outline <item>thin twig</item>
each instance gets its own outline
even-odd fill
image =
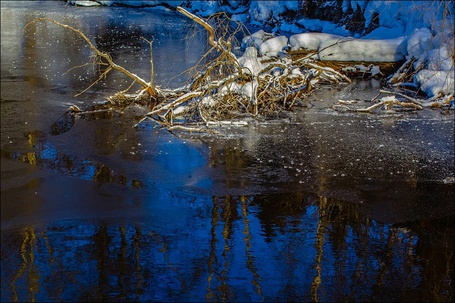
[[[152,86],[153,86],[154,78],[154,68],[153,55],[153,51],[152,46],[153,40],[150,40],[150,41],[143,37],[141,38],[146,41],[149,45],[150,53],[150,80],[149,85]]]
[[[397,92],[393,92],[384,90],[380,90],[380,93],[383,93],[396,95],[400,96],[404,98],[421,107],[422,107],[422,103],[416,99],[413,98],[401,93]]]
[[[158,94],[157,89],[135,74],[127,70],[121,66],[114,63],[110,55],[102,52],[96,48],[90,40],[84,33],[77,29],[68,25],[64,24],[52,19],[48,18],[37,18],[28,23],[25,27],[26,29],[30,25],[34,23],[41,22],[45,21],[53,23],[59,26],[70,30],[74,32],[80,36],[89,46],[95,53],[98,56],[105,59],[109,64],[111,68],[121,72],[127,76],[135,80],[148,91],[151,96],[157,96]]]
[[[102,79],[105,78],[109,71],[110,72],[112,69],[112,67],[108,67],[99,77],[99,78],[89,85],[87,88],[80,92],[75,95],[74,97],[78,97],[80,95],[84,93],[97,83]]]
[[[183,103],[192,98],[197,97],[202,95],[202,92],[198,91],[194,92],[190,92],[178,98],[172,102],[146,114],[146,116],[152,116],[156,114],[160,113],[169,109],[171,109],[178,105]]]

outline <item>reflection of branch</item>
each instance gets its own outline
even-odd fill
[[[258,295],[262,296],[261,286],[259,282],[261,279],[254,265],[254,260],[255,258],[251,255],[250,251],[251,247],[251,233],[249,229],[249,221],[247,215],[247,203],[246,205],[247,197],[241,196],[242,213],[244,225],[244,230],[243,232],[245,236],[244,240],[246,245],[245,252],[247,259],[247,267],[253,275],[255,277],[251,281],[254,286],[256,287]]]
[[[142,269],[140,261],[140,252],[141,244],[140,246],[141,240],[142,235],[141,228],[137,226],[135,228],[135,234],[133,239],[134,251],[135,268],[137,281],[136,284],[136,298],[134,299],[138,300],[143,286],[142,285],[143,282]]]
[[[381,258],[378,263],[379,265],[376,281],[376,285],[383,285],[386,278],[387,273],[391,272],[391,267],[393,266],[394,246],[398,240],[397,229],[395,228],[391,228],[388,233],[387,237],[387,241],[384,253],[381,254]]]
[[[318,296],[318,289],[322,281],[321,276],[322,268],[321,264],[323,254],[324,238],[325,229],[324,224],[322,221],[324,216],[325,211],[324,209],[327,202],[327,198],[321,196],[320,200],[319,211],[319,215],[316,233],[316,240],[315,247],[317,251],[317,254],[315,262],[315,268],[318,274],[315,276],[311,285],[311,293],[312,301],[317,302],[319,301]]]
[[[227,290],[228,272],[230,264],[229,263],[228,256],[230,248],[229,245],[229,239],[232,232],[231,226],[232,222],[231,222],[233,217],[231,208],[232,204],[232,196],[226,196],[224,202],[224,207],[222,215],[224,223],[222,234],[224,242],[224,245],[222,254],[224,261],[224,266],[220,274],[221,285],[219,287],[223,301],[226,301],[227,295]]]
[[[23,228],[22,233],[25,237],[22,242],[20,251],[21,251],[22,264],[18,271],[14,276],[10,284],[13,297],[13,301],[18,301],[18,298],[16,288],[16,283],[19,278],[24,274],[28,266],[28,279],[30,295],[30,301],[35,302],[35,294],[38,290],[38,285],[39,277],[36,272],[35,267],[34,256],[35,242],[36,238],[34,226],[27,226]],[[27,243],[29,246],[29,252],[27,247]]]
[[[137,75],[132,73],[121,66],[114,63],[110,55],[102,52],[96,48],[87,36],[79,30],[75,28],[61,23],[52,19],[48,18],[37,18],[26,25],[25,28],[34,23],[46,21],[51,22],[59,26],[70,30],[74,32],[79,35],[83,39],[84,39],[89,46],[95,53],[98,56],[105,59],[108,63],[111,68],[116,70],[131,78],[140,84],[150,95],[154,97],[158,95],[158,92],[155,87],[153,87],[151,82],[148,83]],[[107,73],[106,71],[103,75],[105,76]]]
[[[207,302],[213,297],[213,293],[211,289],[211,284],[215,271],[214,266],[217,262],[216,251],[216,245],[217,241],[216,236],[216,230],[218,223],[218,198],[213,196],[213,206],[211,216],[211,235],[210,242],[211,246],[209,258],[207,265],[208,267],[207,288],[207,292],[205,296]]]

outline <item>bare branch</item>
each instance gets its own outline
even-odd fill
[[[177,11],[178,11],[187,17],[191,19],[202,26],[208,31],[209,35],[208,39],[210,44],[213,46],[217,46],[217,44],[214,39],[215,35],[213,28],[205,21],[202,19],[191,13],[179,6],[176,7]]]
[[[149,86],[153,86],[154,78],[154,68],[153,55],[153,51],[152,46],[153,40],[150,40],[150,41],[143,37],[141,38],[146,41],[149,45],[150,53],[150,79]]]
[[[119,71],[134,80],[146,89],[150,96],[157,96],[158,92],[156,88],[151,85],[151,83],[148,83],[137,75],[114,63],[110,55],[102,52],[96,48],[87,36],[79,30],[75,28],[65,24],[59,22],[49,18],[38,18],[33,20],[25,26],[25,28],[34,23],[47,21],[55,24],[59,26],[70,30],[74,32],[80,36],[89,46],[94,53],[98,56],[105,59],[108,63],[112,69]]]
[[[99,76],[99,78],[87,87],[87,88],[75,95],[75,97],[77,97],[85,92],[97,83],[102,79],[106,77],[106,76],[112,69],[113,68],[109,67]]]
[[[202,92],[197,91],[195,92],[190,92],[178,98],[172,102],[170,103],[146,114],[146,116],[152,116],[159,113],[169,109],[171,109],[180,104],[192,98],[202,95]]]
[[[205,21],[199,17],[187,11],[179,5],[176,9],[181,13],[192,20],[201,25],[208,31],[209,35],[208,39],[210,44],[218,49],[222,53],[229,57],[230,60],[236,64],[234,65],[238,68],[241,75],[241,66],[238,61],[236,56],[230,51],[230,43],[222,40],[221,38],[217,41],[215,41],[215,32],[212,26]]]
[[[422,103],[415,99],[404,94],[397,92],[392,92],[384,90],[380,90],[380,93],[383,93],[397,95],[402,97],[417,105],[421,107],[420,109],[422,109]]]

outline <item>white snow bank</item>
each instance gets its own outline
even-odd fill
[[[295,22],[306,29],[306,31],[311,32],[321,32],[325,33],[338,35],[343,36],[351,36],[351,32],[348,30],[346,30],[344,25],[341,27],[332,22],[323,20],[315,19],[302,18]],[[295,34],[299,32],[294,31]]]
[[[433,70],[437,70],[448,71],[453,69],[454,41],[446,36],[443,40],[440,35],[432,36],[431,32],[428,29],[424,28],[422,29],[417,29],[411,34],[407,40],[407,58],[410,59],[413,57],[418,59],[415,64],[416,69],[420,64],[426,64],[428,69]]]
[[[257,55],[257,51],[255,47],[247,47],[243,55],[243,56],[238,59],[239,62],[242,67],[247,69],[250,74],[256,75],[260,72],[261,68],[261,63]]]
[[[327,40],[322,42],[319,48],[319,54],[318,56],[320,60],[347,61],[379,62],[394,62],[403,60],[406,55],[406,50],[402,44],[404,38],[402,38],[380,40],[358,39],[335,41]]]
[[[424,39],[419,41],[411,53],[406,57],[410,59],[413,57],[418,59],[414,63],[414,68],[424,68],[415,75],[413,80],[415,84],[419,85],[421,89],[430,97],[436,96],[440,93],[446,95],[455,94],[454,77],[455,73],[454,62],[454,44],[453,40],[449,41],[437,48],[431,46],[426,39]],[[414,56],[420,53],[419,57]]]
[[[405,35],[403,34],[405,30],[404,26],[400,23],[398,23],[393,25],[393,27],[387,27],[381,26],[372,31],[368,34],[362,37],[364,39],[391,39],[400,37]]]
[[[392,39],[377,40],[369,39],[357,39],[330,34],[322,33],[304,33],[291,36],[289,40],[292,50],[297,50],[302,49],[315,51],[319,51],[318,59],[322,60],[343,61],[383,62],[393,62],[403,60],[406,55],[406,48],[402,43],[404,39],[403,37]]]
[[[418,84],[425,93],[430,97],[436,96],[440,93],[446,94],[454,94],[455,89],[454,86],[454,46],[453,35],[441,35],[440,33],[434,36],[431,34],[430,30],[426,28],[415,29],[409,36],[405,42],[407,43],[407,60],[414,58],[417,59],[414,63],[414,69],[423,68],[414,76],[414,83]]]
[[[404,35],[408,35],[416,28],[429,28],[435,31],[440,31],[441,28],[438,24],[438,20],[446,20],[454,15],[454,10],[453,1],[436,1],[432,0],[426,1],[360,1],[342,0],[346,2],[351,2],[351,6],[363,5],[365,22],[365,27],[367,27],[373,22],[378,22],[380,27],[390,28],[389,32],[398,31]],[[448,26],[453,29],[453,27]]]
[[[273,30],[273,32],[280,32],[297,33],[302,32],[302,27],[294,23],[290,23],[285,21],[284,20],[281,24],[276,26]]]
[[[347,39],[342,36],[331,34],[323,33],[319,33],[307,32],[309,33],[304,33],[293,35],[289,38],[289,42],[292,50],[296,50],[303,49],[307,50],[318,51],[322,42],[329,41],[333,41],[333,43]]]
[[[272,18],[276,20],[280,20],[280,15],[284,13],[288,10],[297,11],[299,7],[299,2],[294,0],[289,1],[251,1],[249,8],[249,14],[251,17],[251,21],[263,22]]]
[[[426,70],[426,69],[418,72],[414,78],[414,82],[418,84],[425,93],[430,97],[436,96],[440,93],[445,95],[454,94],[454,71],[446,71]]]
[[[262,55],[267,56],[278,56],[279,53],[283,51],[283,48],[287,47],[288,42],[288,38],[285,36],[279,36],[267,40],[260,45],[259,50]]]
[[[100,6],[101,4],[97,2],[84,0],[77,0],[73,2],[74,5],[81,6],[91,7],[92,6]]]
[[[259,30],[251,35],[246,37],[242,39],[242,48],[245,48],[251,46],[255,46],[258,50],[260,46],[264,41],[273,37],[273,34],[265,32],[264,30]]]
[[[419,58],[423,53],[431,49],[432,39],[432,34],[428,28],[424,28],[420,29],[416,29],[412,34],[408,36],[406,43],[407,43],[407,53],[409,57]]]

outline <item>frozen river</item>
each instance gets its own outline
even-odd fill
[[[70,68],[87,63],[90,53],[83,41],[72,33],[49,23],[34,24],[24,33],[24,26],[37,17],[48,17],[81,29],[104,51],[110,51],[115,62],[149,79],[149,45],[140,38],[154,39],[155,84],[175,88],[186,79],[182,72],[194,65],[206,51],[205,33],[188,20],[170,11],[108,7],[87,8],[67,6],[61,1],[1,1],[1,301],[401,301],[453,301],[454,113],[437,110],[425,110],[414,113],[385,113],[358,115],[336,112],[329,107],[339,99],[372,99],[380,89],[377,80],[358,81],[351,85],[318,88],[288,120],[220,128],[221,136],[197,135],[175,136],[164,130],[150,126],[133,129],[139,109],[130,109],[119,117],[78,120],[71,129],[58,135],[51,135],[51,126],[73,104],[83,108],[105,101],[107,96],[131,84],[120,75],[111,73],[108,78],[79,97],[73,97],[97,79],[90,66],[78,69]]]

